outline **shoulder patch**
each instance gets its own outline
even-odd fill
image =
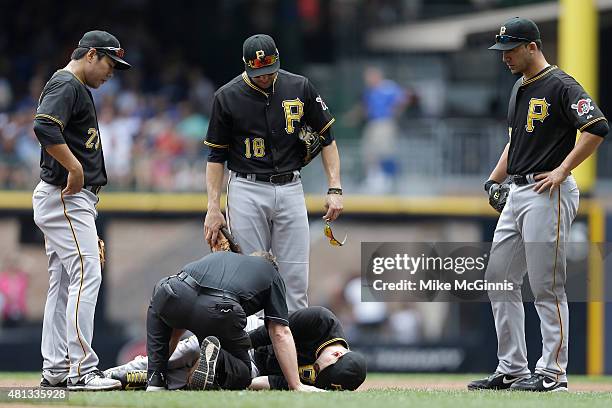
[[[591,104],[592,100],[590,99],[580,99],[575,103],[571,105],[571,108],[577,111],[578,116],[582,116],[589,113],[591,111],[595,109]]]
[[[315,100],[321,105],[323,111],[328,110],[328,108],[327,106],[320,95],[318,95]]]

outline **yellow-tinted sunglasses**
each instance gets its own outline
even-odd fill
[[[342,246],[345,244],[348,235],[346,233],[343,240],[339,241],[334,237],[333,232],[331,228],[330,221],[326,221],[325,224],[324,231],[324,235],[328,238],[329,238],[330,245],[335,246]]]

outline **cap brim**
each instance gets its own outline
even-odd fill
[[[118,70],[126,70],[131,68],[131,64],[130,64],[124,60],[117,56],[109,53],[104,53],[116,62],[114,68]]]
[[[273,64],[265,67],[253,69],[246,65],[245,64],[245,69],[248,76],[251,77],[255,77],[263,75],[268,75],[274,73],[280,69],[280,60],[278,60]]]
[[[506,51],[511,50],[517,47],[522,44],[524,43],[522,42],[510,42],[506,43],[496,43],[492,46],[487,49],[492,50]]]

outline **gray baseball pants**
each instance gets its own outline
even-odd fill
[[[309,263],[309,248],[310,240],[308,219],[302,185],[297,171],[292,182],[280,185],[238,177],[231,171],[228,185],[227,208],[227,221],[231,231],[246,255],[255,251],[270,251],[276,258],[279,265],[279,271],[285,283],[287,291],[286,297],[289,313],[308,306],[307,294]]]
[[[41,181],[34,190],[33,197],[34,221],[44,234],[46,251],[48,256],[49,286],[44,313],[41,349],[43,360],[43,375],[52,385],[69,378],[75,383],[81,377],[97,368],[99,358],[91,346],[93,335],[95,309],[101,281],[101,268],[99,256],[95,220],[97,216],[96,205],[99,198],[93,193],[84,189],[73,195],[63,195],[60,187]]]
[[[526,273],[535,298],[535,306],[541,322],[542,354],[535,367],[535,372],[563,382],[567,380],[569,317],[565,288],[566,274],[566,246],[572,222],[576,216],[579,200],[579,192],[574,178],[570,175],[550,197],[548,191],[540,194],[533,191],[533,184],[519,186],[512,184],[506,204],[501,214],[495,231],[490,258],[485,277],[488,281],[501,282],[505,279],[514,284],[515,291],[489,292],[498,340],[498,366],[496,372],[517,376],[529,375],[524,323],[525,317],[520,288]]]

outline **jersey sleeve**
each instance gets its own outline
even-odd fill
[[[312,84],[307,79],[305,87],[305,122],[322,136],[324,137],[323,145],[326,146],[332,143],[334,139],[331,133],[330,128],[335,120],[332,116],[327,105]]]
[[[76,89],[69,82],[56,82],[58,83],[47,85],[50,87],[43,91],[35,116],[35,126],[39,131],[35,132],[39,141],[42,146],[57,144],[64,144],[65,140],[60,133],[51,131],[44,131],[45,128],[49,129],[49,125],[58,126],[62,133],[70,120],[77,97]]]
[[[581,132],[586,130],[590,127],[602,121],[607,121],[601,110],[586,92],[580,84],[573,82],[565,88],[562,102],[564,112],[570,124]]]
[[[289,325],[288,310],[286,302],[286,288],[284,282],[278,272],[276,272],[270,290],[270,295],[266,304],[264,307],[264,312],[265,322],[273,321],[280,324],[288,326]]]
[[[321,326],[326,328],[326,334],[332,339],[345,339],[346,336],[338,318],[328,309],[324,307],[313,307],[319,310],[319,314],[321,321]]]
[[[206,137],[204,143],[209,149],[208,161],[211,162],[223,163],[227,160],[229,152],[229,143],[231,139],[231,128],[232,130],[231,116],[225,108],[220,94],[216,94],[214,98],[210,121]]]
[[[289,325],[292,332],[294,334],[294,338],[298,338],[302,341],[307,341],[319,338],[327,331],[327,327],[325,325],[321,325],[321,307],[310,307],[300,309],[294,312],[289,315]]]

